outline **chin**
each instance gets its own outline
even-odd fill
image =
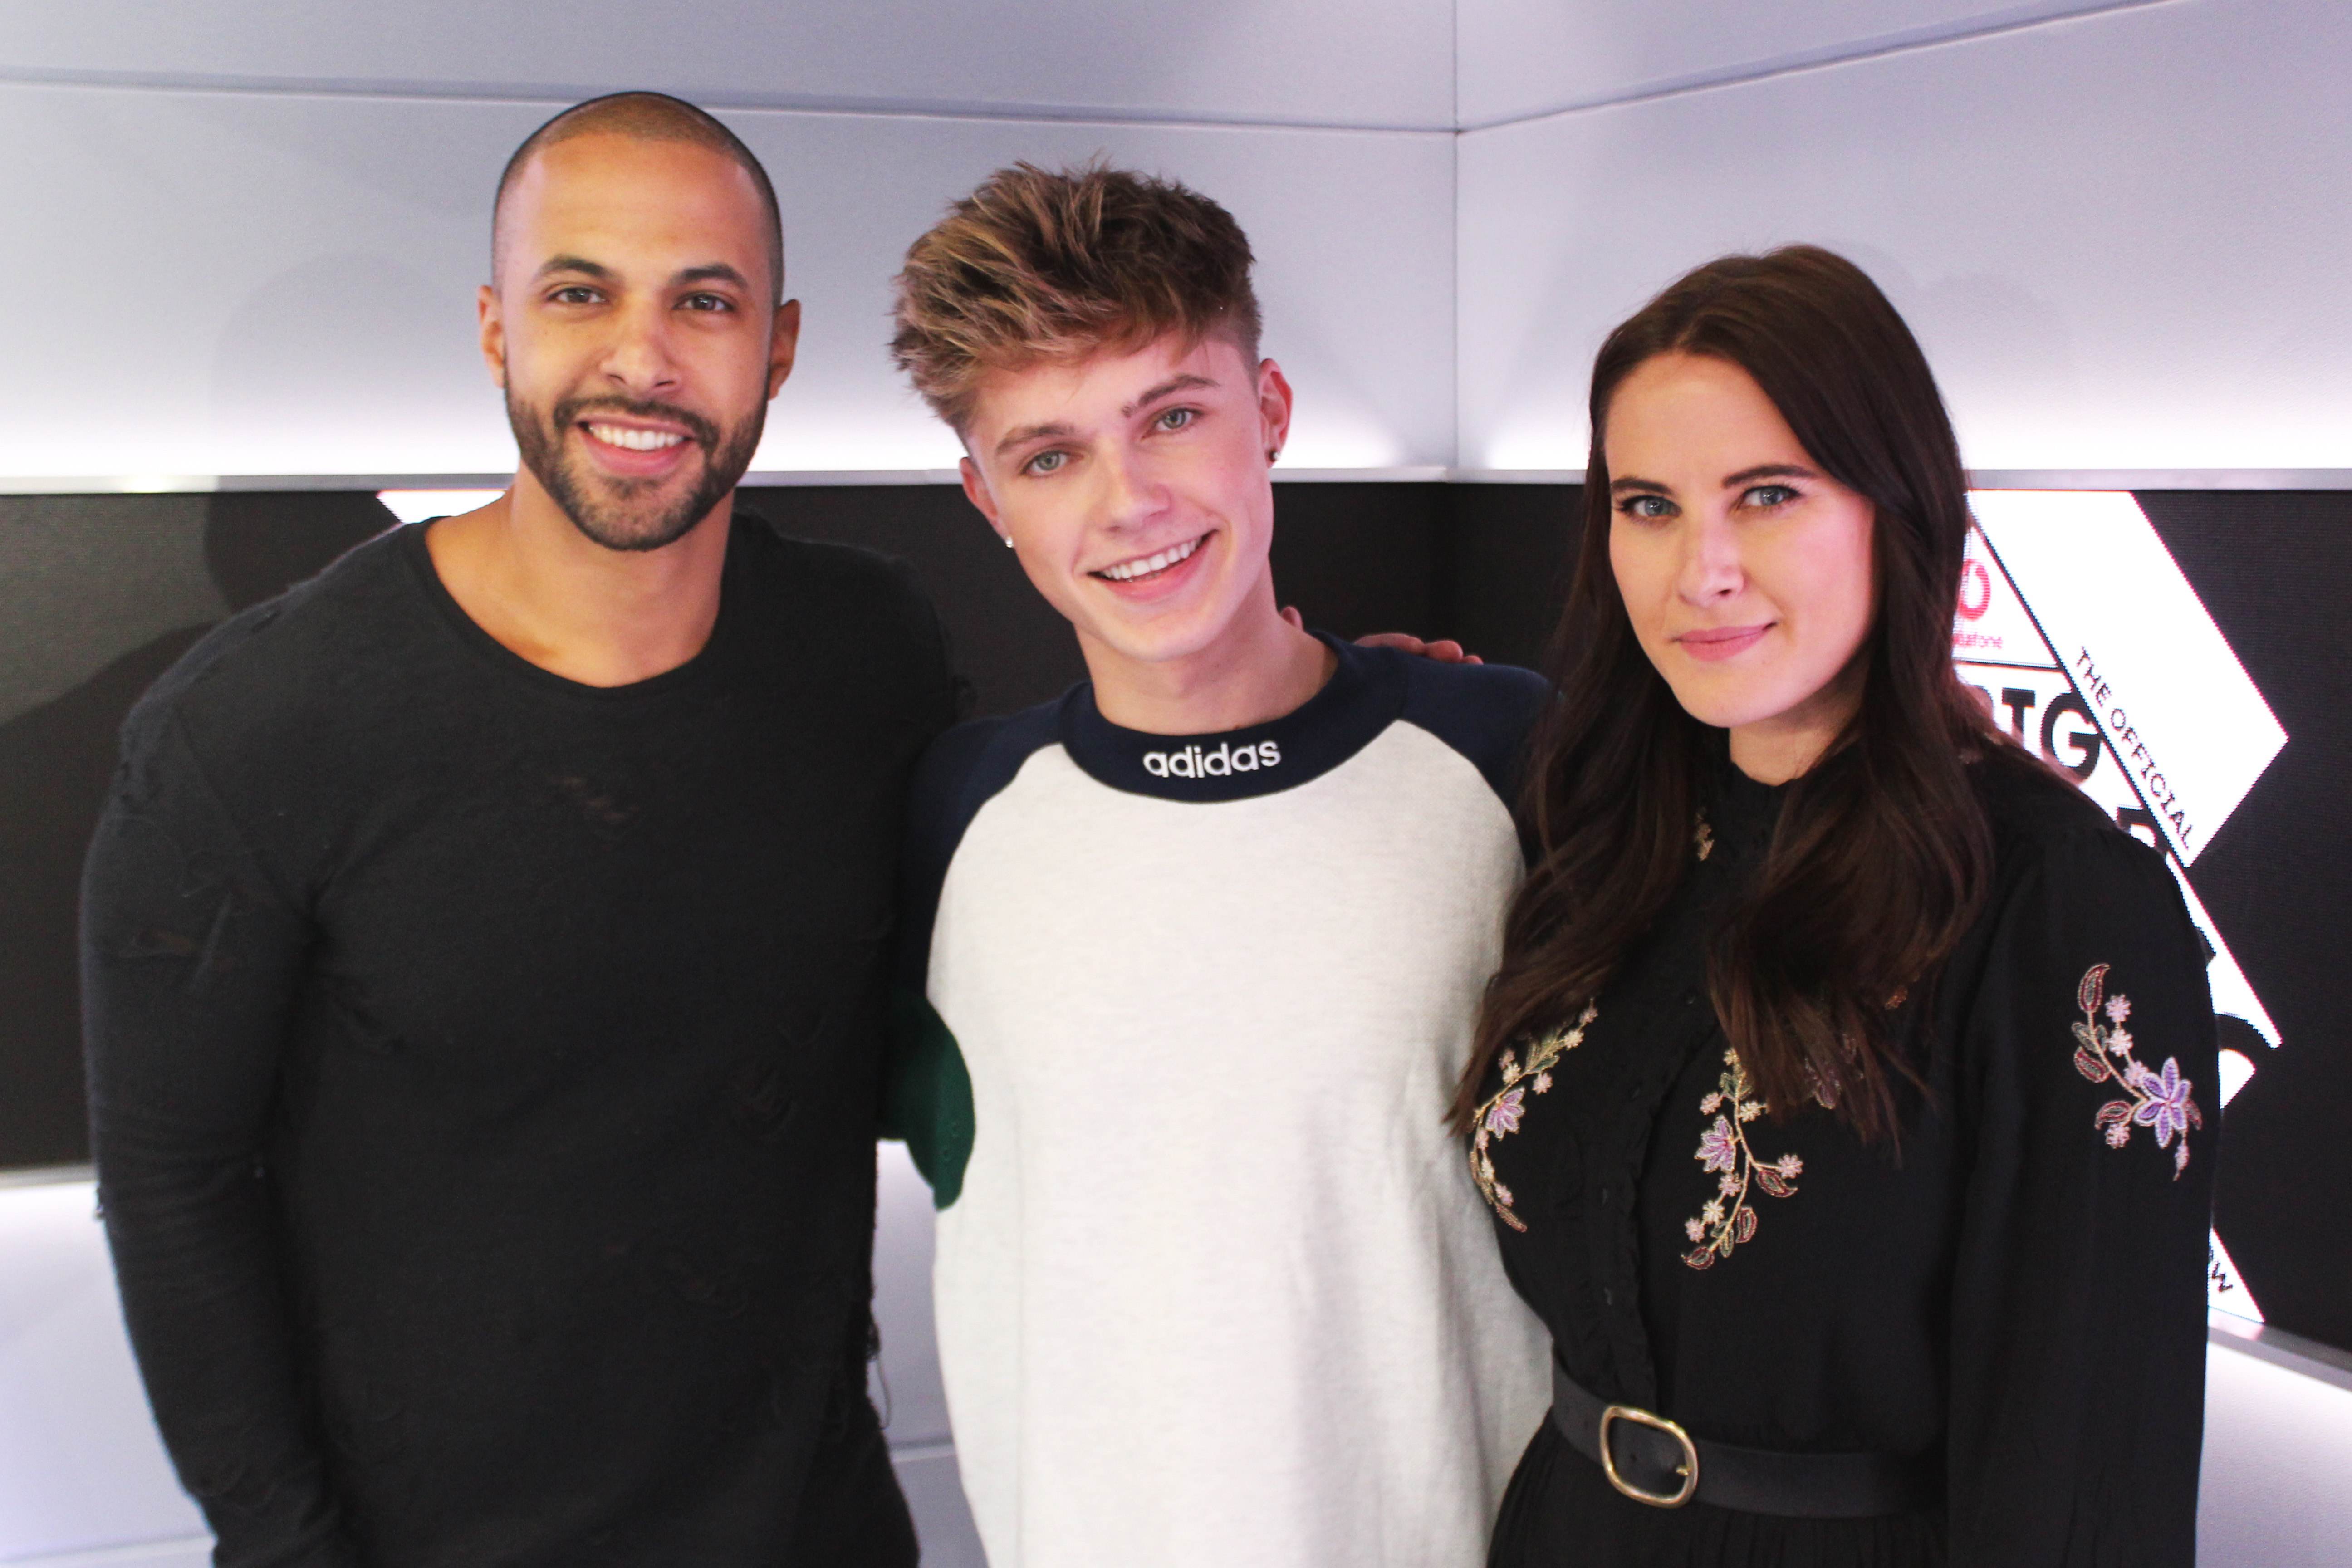
[[[1709,727],[1728,730],[1766,719],[1790,705],[1753,690],[1733,690],[1712,685],[1668,683],[1679,705],[1696,721]]]
[[[1191,658],[1215,645],[1233,616],[1212,616],[1195,612],[1160,617],[1143,623],[1108,616],[1097,617],[1091,629],[1095,638],[1125,658],[1137,663],[1153,664]]]

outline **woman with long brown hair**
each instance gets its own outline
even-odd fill
[[[1553,657],[1561,698],[1538,744],[1526,808],[1537,861],[1517,900],[1456,1110],[1514,1281],[1553,1333],[1556,1405],[1512,1479],[1492,1548],[1496,1565],[2188,1564],[2194,1555],[2215,1046],[2201,944],[2163,859],[2001,733],[1951,667],[1949,635],[1969,521],[1958,446],[1927,365],[1902,320],[1862,271],[1826,250],[1803,247],[1716,261],[1682,279],[1610,336],[1594,367],[1583,542]]]

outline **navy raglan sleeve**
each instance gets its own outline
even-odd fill
[[[1520,668],[1496,665],[1442,665],[1414,658],[1404,718],[1442,740],[1475,764],[1505,807],[1517,816],[1530,764],[1536,731],[1553,698],[1553,688],[1542,676]],[[1533,846],[1522,829],[1522,846],[1531,856]]]
[[[2186,1567],[2193,1561],[2204,1386],[2205,1289],[2211,1189],[2219,1134],[2215,1032],[2202,944],[2164,861],[2128,835],[2106,829],[2072,831],[2042,847],[2006,896],[1960,1034],[1970,1158],[1951,1303],[1949,1513],[1954,1568]]]
[[[94,837],[84,876],[82,950],[87,1064],[98,1186],[128,1326],[154,1415],[183,1482],[206,1512],[224,1567],[337,1568],[358,1561],[343,1536],[323,1457],[306,1416],[263,1145],[278,1091],[286,1032],[311,944],[310,922],[229,816],[170,706],[150,702],[126,727],[123,763]]]

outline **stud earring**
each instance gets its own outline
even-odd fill
[[[1003,538],[1004,546],[1009,550],[1015,548],[1014,542],[1008,535]]]

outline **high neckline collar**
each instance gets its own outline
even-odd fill
[[[1714,765],[1710,791],[1710,810],[1717,840],[1760,852],[1768,845],[1794,781],[1768,785],[1748,776],[1730,759],[1727,731],[1717,731],[1713,742]]]

